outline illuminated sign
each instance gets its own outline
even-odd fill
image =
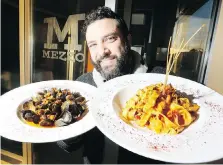
[[[70,15],[61,31],[57,20],[56,17],[45,18],[43,22],[48,24],[47,37],[47,41],[44,45],[44,49],[42,52],[42,57],[45,58],[56,59],[64,61],[70,60],[68,61],[74,61],[83,62],[84,60],[84,55],[85,54],[81,53],[82,48],[82,45],[78,44],[78,21],[84,20],[85,18],[85,14],[76,14],[74,15]],[[59,42],[63,43],[67,35],[69,34],[68,39],[68,43],[64,44],[63,50],[57,50],[58,48],[58,43],[53,43],[53,32],[55,32],[58,42]]]

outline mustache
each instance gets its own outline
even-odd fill
[[[100,57],[97,61],[98,65],[99,64],[105,59],[112,58],[117,59],[117,56],[113,55],[104,55]]]

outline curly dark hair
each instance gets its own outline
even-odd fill
[[[102,7],[98,7],[97,9],[93,10],[89,13],[87,14],[83,25],[82,31],[85,35],[87,30],[87,29],[89,25],[98,20],[105,19],[103,18],[108,18],[115,19],[118,23],[118,25],[117,25],[121,32],[124,38],[127,38],[128,34],[129,33],[128,28],[124,20],[117,14],[110,9],[110,8],[104,6]]]

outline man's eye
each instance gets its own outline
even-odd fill
[[[91,48],[96,46],[96,44],[91,44],[87,47]]]
[[[111,37],[107,37],[106,40],[107,42],[111,42],[110,43],[115,41],[117,37],[113,36],[109,36]]]

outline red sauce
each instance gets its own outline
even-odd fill
[[[158,104],[162,101],[162,97],[158,97],[156,100],[156,102],[154,106],[154,108],[157,108]]]
[[[178,115],[178,121],[179,125],[184,125],[185,122],[183,116],[182,115]]]
[[[163,113],[166,117],[167,115],[167,114],[169,111],[170,110],[169,107],[165,107],[163,110]]]
[[[135,114],[135,118],[138,120],[140,120],[140,116],[136,115]]]
[[[158,147],[156,146],[151,147],[156,150],[158,150]]]

